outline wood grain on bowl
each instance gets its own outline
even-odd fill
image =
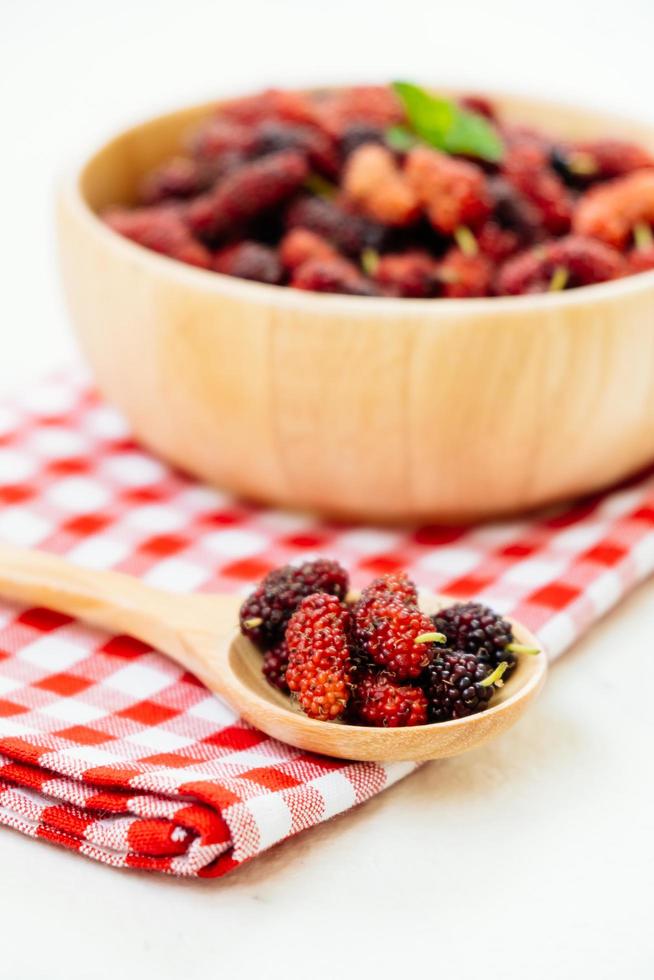
[[[654,272],[557,295],[473,300],[413,300],[319,295],[243,281],[184,266],[125,241],[98,221],[95,212],[112,203],[132,201],[141,174],[178,149],[185,133],[214,106],[180,111],[131,129],[101,148],[60,190],[58,214],[63,276],[72,317],[83,349],[105,394],[125,412],[139,438],[161,456],[210,482],[255,499],[347,517],[380,520],[473,520],[525,509],[600,489],[636,470],[654,457]],[[500,109],[511,121],[530,122],[565,136],[583,138],[605,133],[635,139],[654,150],[654,130],[600,114],[528,100],[498,98]]]

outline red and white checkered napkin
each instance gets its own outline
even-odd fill
[[[355,586],[384,571],[405,567],[422,587],[462,597],[474,595],[532,626],[556,656],[654,566],[654,474],[610,494],[533,519],[469,529],[436,527],[396,530],[341,525],[248,505],[194,484],[147,455],[132,442],[119,416],[100,401],[84,378],[67,376],[29,392],[14,406],[0,409],[0,540],[47,549],[93,568],[116,568],[172,590],[244,591],[269,568],[312,552],[339,558],[351,571]],[[173,663],[131,638],[107,636],[50,610],[0,605],[0,821],[27,834],[53,841],[109,864],[194,876],[219,876],[282,839],[364,801],[413,770],[413,764],[359,764],[313,756],[276,742],[240,721],[229,708]]]

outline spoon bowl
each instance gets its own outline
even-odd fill
[[[456,755],[470,750],[499,735],[516,723],[543,685],[547,669],[547,659],[537,639],[522,625],[512,622],[516,642],[540,650],[538,655],[519,655],[517,667],[506,683],[495,692],[490,708],[469,717],[448,722],[404,728],[371,728],[336,722],[318,721],[305,716],[293,701],[268,684],[261,671],[262,654],[237,630],[239,597],[219,595],[182,595],[155,589],[128,575],[82,568],[51,554],[0,545],[0,594],[18,601],[52,608],[113,631],[130,634],[172,658],[203,681],[208,688],[225,699],[246,720],[270,736],[305,750],[342,758],[365,761],[429,760]],[[422,609],[431,614],[455,600],[431,596],[421,600]]]
[[[227,699],[238,706],[242,716],[273,737],[307,750],[337,757],[366,761],[427,760],[457,755],[476,747],[497,736],[515,724],[542,687],[547,669],[546,655],[536,638],[522,626],[512,622],[517,642],[541,650],[541,654],[520,656],[515,670],[505,684],[494,693],[490,707],[483,712],[461,719],[435,724],[401,728],[373,728],[340,723],[317,721],[307,717],[293,701],[268,684],[261,670],[261,653],[237,631],[226,644],[225,657],[228,670],[230,689]],[[455,601],[446,597],[421,597],[421,607],[430,614]]]

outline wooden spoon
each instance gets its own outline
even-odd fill
[[[126,633],[161,651],[202,680],[207,687],[225,699],[244,719],[270,736],[305,750],[343,758],[374,761],[427,760],[459,754],[501,734],[515,723],[542,686],[546,672],[546,657],[537,640],[523,627],[513,622],[516,642],[541,649],[539,656],[522,655],[511,678],[494,696],[490,709],[461,720],[408,728],[370,728],[312,720],[300,712],[293,702],[268,684],[261,672],[261,654],[237,629],[240,598],[226,595],[178,594],[155,589],[125,574],[82,568],[48,553],[0,545],[0,594],[16,601],[55,609],[115,633]],[[449,603],[446,599],[433,597],[423,604],[431,612]]]

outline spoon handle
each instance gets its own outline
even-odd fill
[[[0,542],[0,595],[19,602],[53,609],[116,633],[126,633],[168,654],[185,666],[189,666],[184,634],[202,631],[209,637],[225,637],[237,624],[237,608],[233,597],[216,595],[182,595],[153,588],[133,577],[120,573],[81,567],[50,553],[19,548]]]

